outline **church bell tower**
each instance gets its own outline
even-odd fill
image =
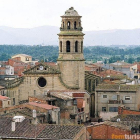
[[[68,88],[75,89],[79,89],[84,90],[85,86],[85,62],[83,54],[83,38],[84,34],[82,32],[81,19],[82,15],[81,17],[76,10],[72,7],[68,9],[62,17],[61,15],[62,20],[60,29],[60,33],[58,34],[59,38],[59,54],[57,62],[59,66],[61,73],[61,78],[63,82]]]

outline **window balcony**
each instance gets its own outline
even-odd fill
[[[123,104],[123,100],[110,100],[109,99],[108,104]]]

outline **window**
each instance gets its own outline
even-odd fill
[[[8,101],[8,105],[10,105],[10,101]]]
[[[75,44],[75,52],[78,52],[78,41],[76,41]]]
[[[127,107],[125,108],[129,110],[130,108],[131,107]]]
[[[13,98],[13,105],[15,105],[15,98]]]
[[[67,41],[66,44],[66,52],[70,52],[70,41]]]
[[[64,28],[64,21],[63,23],[63,30]]]
[[[68,21],[67,25],[67,29],[70,29],[70,21]]]
[[[77,100],[75,98],[73,101],[74,106],[75,105],[77,105]]]
[[[109,112],[118,112],[118,107],[109,107]]]
[[[62,41],[60,41],[60,52],[62,52]]]
[[[81,54],[83,51],[83,40],[81,43]]]
[[[84,108],[81,108],[82,113],[84,110]]]
[[[103,98],[107,98],[107,95],[103,95]]]
[[[47,83],[46,79],[44,77],[40,77],[39,79],[38,77],[38,85],[41,87],[45,87]]]
[[[125,100],[130,100],[130,96],[125,96]]]
[[[29,58],[27,56],[26,61],[29,61]]]
[[[89,104],[89,98],[87,98],[87,104]]]
[[[79,27],[81,27],[81,22],[79,22]]]
[[[78,109],[78,113],[79,112],[82,110]]]
[[[76,27],[76,20],[74,23],[74,29],[78,29]]]
[[[102,111],[106,112],[106,107],[102,107]]]

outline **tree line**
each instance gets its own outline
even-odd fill
[[[91,46],[87,47],[84,47],[84,56],[86,60],[90,60],[94,62],[99,61],[103,61],[106,63],[112,63],[118,61],[124,60],[125,62],[132,63],[135,61],[140,62],[140,46],[130,47],[119,48],[119,46],[112,47],[110,46]],[[38,59],[39,61],[43,60],[44,61],[49,61],[56,62],[58,57],[58,50],[59,52],[58,46],[44,46],[36,45],[32,46],[24,45],[0,45],[0,61],[6,61],[14,55],[17,54],[24,54],[31,55],[33,59],[34,60]]]

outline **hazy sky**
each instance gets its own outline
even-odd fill
[[[129,29],[140,28],[140,0],[0,0],[0,26],[8,26],[18,28],[32,28],[34,27],[47,25],[58,26],[60,27],[61,21],[61,20],[60,16],[63,15],[66,10],[72,6],[74,7],[74,9],[78,11],[79,15],[83,16],[82,17],[82,25],[85,31],[89,30],[93,30],[124,29]]]

